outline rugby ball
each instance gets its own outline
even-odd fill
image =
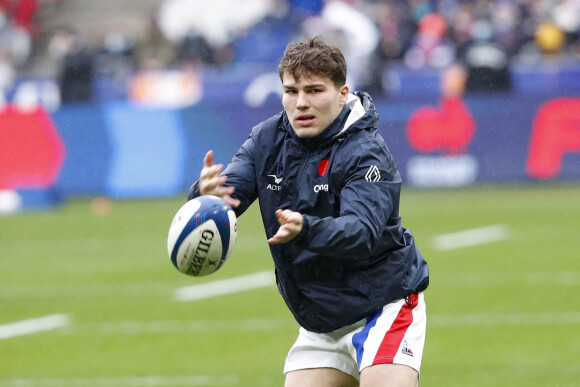
[[[216,271],[222,266],[233,251],[237,238],[237,218],[232,208],[222,199],[215,196],[205,195],[193,199],[185,203],[177,212],[169,228],[167,243],[168,253],[172,263],[180,272],[192,276],[206,276]]]

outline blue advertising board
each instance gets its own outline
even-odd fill
[[[379,130],[391,150],[405,183],[419,187],[458,186],[480,183],[500,183],[580,180],[580,66],[553,71],[525,70],[513,72],[513,89],[507,92],[467,93],[456,99],[443,98],[438,91],[439,74],[433,71],[419,75],[407,72],[400,72],[398,87],[385,95],[372,95],[380,117]],[[66,104],[52,112],[51,116],[66,148],[66,157],[54,186],[46,188],[64,197],[80,195],[132,198],[163,197],[183,194],[190,184],[198,178],[204,156],[208,149],[214,149],[216,162],[227,163],[248,136],[253,126],[282,110],[277,73],[265,73],[257,67],[254,71],[204,74],[199,85],[192,84],[196,94],[195,102],[185,106],[169,107],[139,105],[125,100],[101,100],[88,104]],[[16,187],[24,191],[32,187]]]

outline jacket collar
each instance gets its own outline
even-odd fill
[[[287,131],[298,142],[308,147],[314,147],[330,141],[344,133],[351,127],[376,127],[378,118],[374,105],[367,93],[358,93],[354,94],[349,94],[345,105],[335,120],[322,132],[318,136],[311,138],[301,138],[297,136],[290,124],[286,112],[283,112],[283,125]],[[362,125],[357,124],[360,120]]]
[[[366,112],[359,98],[354,94],[349,94],[347,101],[346,106],[350,108],[350,113],[340,132],[340,133],[345,131],[357,121],[362,117],[363,117]]]

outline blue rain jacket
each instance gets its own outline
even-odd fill
[[[299,325],[313,332],[329,332],[361,320],[391,302],[427,288],[429,281],[428,265],[416,246],[413,234],[402,226],[399,211],[401,178],[387,146],[378,131],[378,114],[369,95],[365,93],[350,94],[347,103],[337,118],[328,128],[315,138],[298,138],[291,126],[284,111],[254,127],[249,137],[223,172],[228,176],[227,184],[235,187],[234,197],[242,202],[235,212],[239,216],[258,198],[266,234],[269,239],[280,227],[274,212],[278,209],[290,209],[304,215],[303,230],[289,243],[269,246],[275,265],[278,289]],[[196,182],[191,187],[188,198],[199,196]]]

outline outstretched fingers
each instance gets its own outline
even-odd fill
[[[214,164],[214,158],[213,160],[214,152],[211,150],[206,153],[203,162],[203,167],[200,173],[200,177],[198,185],[198,188],[201,195],[213,195],[221,198],[232,207],[237,207],[240,205],[240,201],[230,196],[234,193],[235,188],[231,186],[228,187],[223,185],[227,182],[227,176],[219,174],[224,170],[224,164]]]
[[[280,227],[277,232],[273,237],[268,240],[268,243],[273,244],[287,243],[288,242],[295,238],[302,229],[303,221],[303,216],[298,212],[292,211],[287,209],[283,210],[279,209],[274,213],[277,217],[280,224]]]

